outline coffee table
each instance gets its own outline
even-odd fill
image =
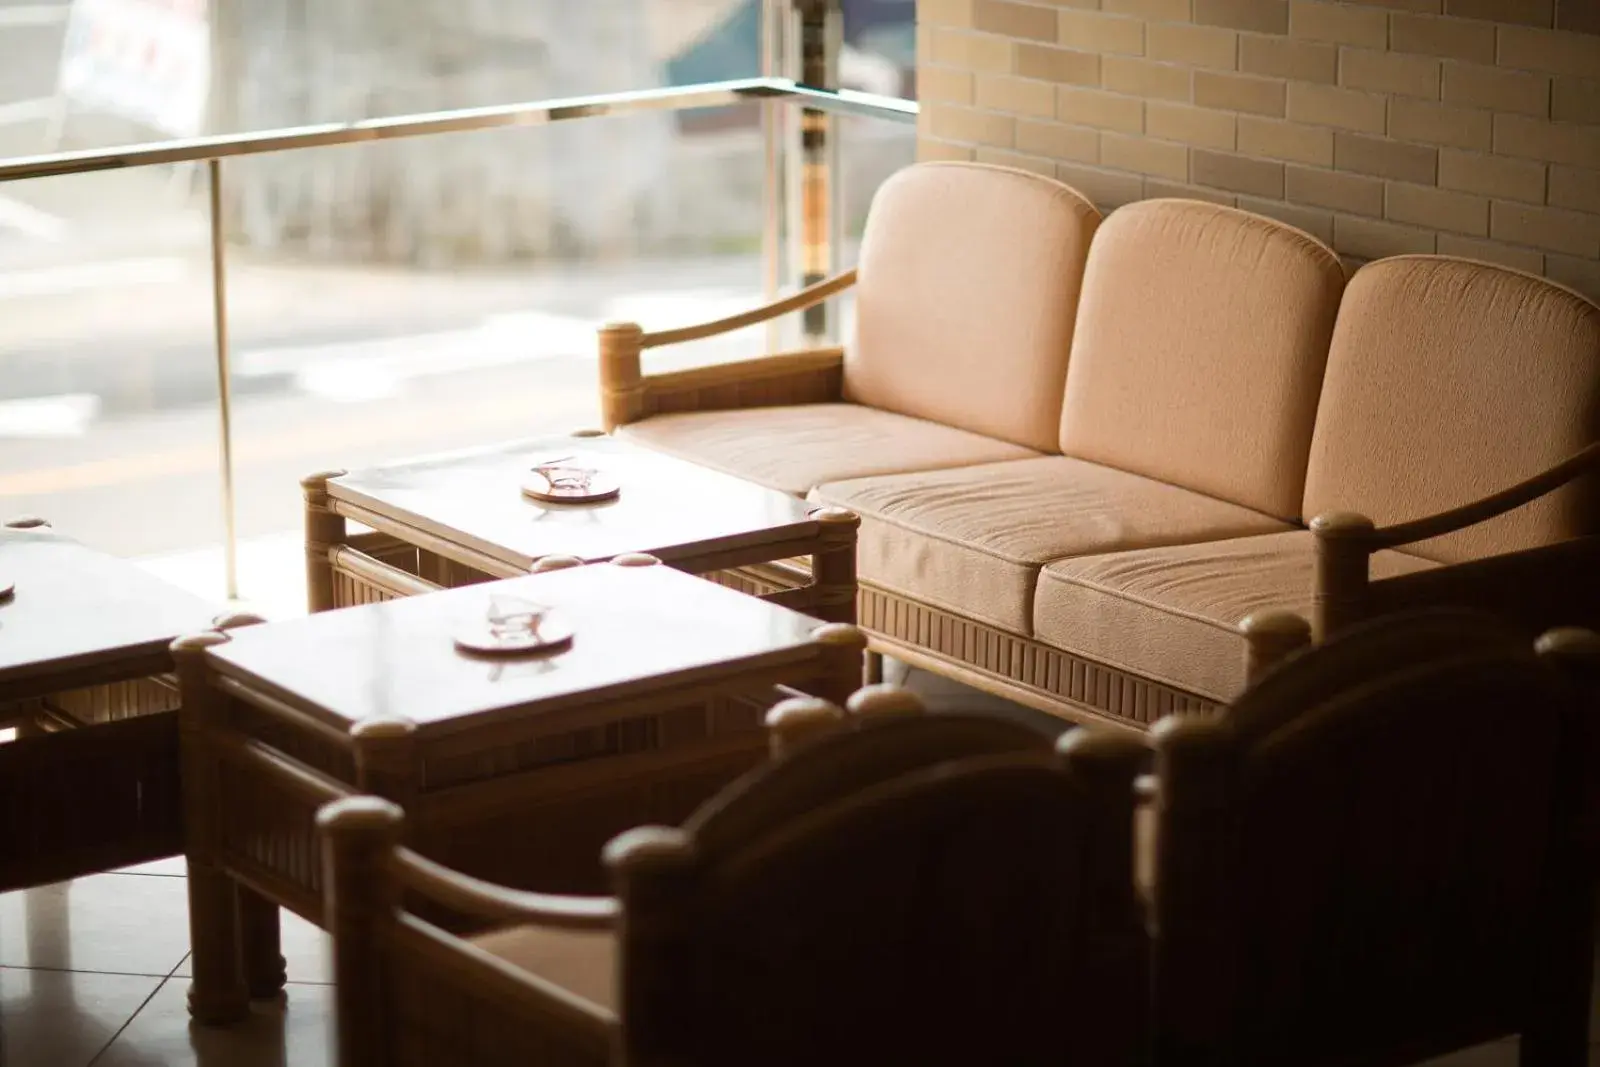
[[[0,530],[0,584],[16,583],[14,592],[0,603],[0,725],[12,740],[0,746],[0,890],[9,890],[173,855],[182,849],[176,685],[168,646],[175,636],[213,623],[216,609],[126,562],[92,550],[55,533],[40,520],[20,520]]]
[[[313,612],[524,574],[540,562],[560,557],[591,563],[626,553],[650,553],[679,570],[702,575],[828,621],[854,622],[856,601],[855,554],[859,517],[840,508],[815,508],[801,500],[707,468],[594,432],[523,441],[354,472],[325,472],[304,479],[309,605]],[[574,455],[585,457],[621,485],[617,499],[591,504],[546,504],[527,499],[520,490],[536,461]],[[765,564],[781,573],[779,580],[763,584],[750,568]],[[807,556],[812,564],[784,567],[783,562]],[[374,532],[352,535],[351,521]]]
[[[249,996],[272,996],[285,984],[277,930],[279,905],[324,926],[322,866],[313,824],[316,810],[330,800],[360,793],[382,794],[406,810],[410,846],[452,868],[505,885],[578,893],[605,891],[598,852],[611,835],[641,823],[680,821],[723,785],[764,758],[763,714],[792,687],[841,703],[858,684],[865,637],[854,626],[819,621],[634,555],[610,561],[182,639],[174,646],[182,688],[182,742],[193,964],[190,1010],[203,1022],[241,1019]],[[573,628],[567,651],[533,656],[487,657],[457,651],[452,638],[498,597],[551,604]]]

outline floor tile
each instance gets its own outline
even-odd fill
[[[1071,723],[1056,716],[1003,699],[921,669],[907,669],[901,664],[886,665],[885,680],[905,686],[920,696],[931,712],[965,712],[989,714],[1012,719],[1051,734],[1059,733],[1069,728]]]
[[[288,910],[280,910],[281,945],[289,981],[299,983],[327,984],[332,982],[331,940],[325,932]],[[190,962],[186,957],[175,973],[179,978],[191,975]]]
[[[0,966],[168,976],[188,953],[187,880],[118,874],[103,874],[0,895]]]
[[[249,1019],[229,1028],[191,1026],[187,1008],[187,979],[175,978],[167,981],[103,1054],[93,1067],[319,1067],[331,1065],[333,997],[331,986],[291,985],[284,1003],[254,1005]]]
[[[161,986],[164,979],[130,975],[78,973],[0,968],[0,1063],[8,1067],[86,1067],[118,1031]]]
[[[187,873],[187,863],[184,856],[179,855],[115,870],[110,873],[174,877],[185,877]]]
[[[1515,1037],[1467,1049],[1417,1065],[1417,1067],[1517,1067],[1519,1046]]]

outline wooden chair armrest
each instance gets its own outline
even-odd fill
[[[1600,626],[1600,536],[1590,536],[1371,581],[1367,591],[1367,613],[1374,615],[1438,606],[1473,608],[1492,613],[1536,634],[1556,626]]]
[[[1392,548],[1449,534],[1496,517],[1541,497],[1582,475],[1600,469],[1600,442],[1594,442],[1548,470],[1491,495],[1442,513],[1370,531],[1357,537],[1368,546],[1369,553]],[[1313,530],[1331,525],[1323,516],[1312,522]]]
[[[532,923],[569,930],[606,930],[614,927],[618,914],[617,901],[611,897],[577,897],[513,890],[471,877],[445,867],[402,847],[393,854],[392,868],[397,880],[406,887],[455,912],[501,923]]]
[[[856,270],[852,268],[830,278],[812,285],[786,298],[753,310],[706,323],[671,330],[640,334],[639,344],[641,349],[660,347],[704,339],[762,323],[781,316],[810,307],[833,296],[854,284],[856,280]]]

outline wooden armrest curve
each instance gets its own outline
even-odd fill
[[[642,334],[639,347],[646,349],[694,341],[730,332],[767,321],[811,306],[829,298],[854,284],[856,280],[856,270],[852,268],[833,277],[810,286],[786,298],[753,310],[710,322],[671,330]]]
[[[476,917],[510,923],[534,923],[569,930],[608,930],[614,926],[619,910],[615,898],[567,896],[515,890],[500,886],[454,871],[402,847],[395,853],[393,861],[396,875],[406,886],[451,909]]]
[[[1600,442],[1594,442],[1556,465],[1513,486],[1462,506],[1434,515],[1386,527],[1365,531],[1354,528],[1347,522],[1329,522],[1320,517],[1312,522],[1312,529],[1322,536],[1330,535],[1359,540],[1371,553],[1449,534],[1499,516],[1549,493],[1582,475],[1600,469]]]

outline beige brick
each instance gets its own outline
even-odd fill
[[[931,104],[924,107],[924,113],[928,115],[928,130],[938,138],[1010,148],[1014,143],[1015,120],[1010,116],[944,104]]]
[[[1143,130],[1143,100],[1096,90],[1063,86],[1058,89],[1056,114],[1059,119],[1070,123],[1125,132],[1137,133]]]
[[[1431,58],[1342,47],[1340,51],[1340,84],[1346,87],[1436,100],[1440,98],[1441,61]]]
[[[1232,150],[1236,147],[1236,118],[1234,114],[1166,102],[1153,101],[1146,104],[1146,133],[1151,136],[1205,147]]]
[[[1591,0],[1558,0],[1556,12],[1555,29],[1594,34],[1600,34],[1600,5]]]
[[[1442,97],[1447,102],[1542,118],[1549,116],[1552,80],[1545,76],[1452,61],[1443,63]]]
[[[1382,12],[1349,5],[1318,0],[1293,0],[1290,10],[1289,32],[1292,37],[1341,44],[1357,45],[1380,49],[1388,46],[1388,16]]]
[[[1189,173],[1189,150],[1186,146],[1142,137],[1106,132],[1101,137],[1101,165],[1176,180],[1187,180]]]
[[[1487,22],[1396,13],[1391,19],[1391,34],[1389,47],[1394,51],[1493,63],[1495,58],[1495,27]]]
[[[1282,117],[1285,113],[1286,83],[1280,80],[1196,70],[1194,74],[1194,102],[1202,106]]]
[[[1164,21],[1187,21],[1190,13],[1190,0],[1104,0],[1098,6],[1108,13],[1124,14]]]
[[[1550,167],[1548,186],[1548,202],[1554,206],[1564,207],[1600,215],[1600,170],[1588,170],[1558,165]]]
[[[929,102],[944,102],[970,104],[973,100],[973,76],[966,72],[924,64],[917,74],[917,91],[919,100]]]
[[[1486,198],[1424,186],[1392,182],[1386,186],[1385,215],[1389,220],[1485,238],[1489,231],[1489,202]]]
[[[1005,38],[953,30],[935,29],[932,35],[932,58],[934,63],[959,67],[975,73],[1011,73],[1013,44]]]
[[[1495,115],[1492,147],[1497,154],[1507,155],[1584,167],[1600,168],[1600,128],[1567,124],[1558,124],[1512,115]]]
[[[1600,303],[1600,261],[1553,254],[1546,257],[1545,274],[1552,280],[1569,287]]]
[[[1146,55],[1152,59],[1186,64],[1190,66],[1222,70],[1236,70],[1239,36],[1236,32],[1212,27],[1159,23],[1149,23],[1146,29]]]
[[[919,22],[938,26],[971,27],[973,23],[974,0],[920,0],[917,6],[916,16]]]
[[[1492,143],[1492,116],[1485,110],[1462,108],[1396,96],[1389,103],[1388,134],[1397,139],[1488,151]]]
[[[1600,125],[1600,80],[1563,76],[1556,76],[1553,81],[1551,116],[1554,120]],[[1591,73],[1600,79],[1600,66]]]
[[[1286,169],[1286,193],[1288,199],[1297,203],[1327,208],[1348,213],[1379,217],[1383,215],[1384,185],[1379,179],[1335,172],[1327,170],[1291,166]]]
[[[1075,85],[1096,86],[1100,85],[1102,60],[1099,55],[1027,43],[1016,46],[1016,73],[1024,77]]]
[[[1057,11],[1053,8],[1031,6],[1002,0],[973,0],[972,26],[979,30],[1000,34],[1014,38],[1026,38],[1044,41],[1054,41],[1057,37]]]
[[[1484,240],[1453,234],[1438,234],[1438,254],[1456,256],[1509,267],[1535,274],[1542,274],[1544,269],[1544,255],[1538,252],[1489,240]]]
[[[1293,40],[1287,37],[1244,34],[1239,38],[1239,69],[1246,73],[1333,85],[1337,80],[1337,49],[1329,44]]]
[[[975,162],[999,166],[1004,166],[1032,172],[1048,177],[1055,178],[1056,160],[1032,155],[985,147],[978,147],[975,154]]]
[[[1368,5],[1386,8],[1391,10],[1417,13],[1440,14],[1443,10],[1444,0],[1364,0]]]
[[[1328,244],[1333,241],[1333,213],[1275,201],[1241,196],[1236,203],[1239,208],[1283,222],[1307,233]]]
[[[1147,177],[1145,181],[1145,198],[1173,198],[1199,200],[1230,207],[1235,206],[1238,199],[1234,195],[1180,182],[1169,181],[1154,177]]]
[[[1287,116],[1294,121],[1311,123],[1376,134],[1385,133],[1387,118],[1387,96],[1300,82],[1289,82],[1287,97]]]
[[[1498,31],[1499,43],[1497,61],[1500,66],[1558,74],[1593,76],[1600,68],[1600,36],[1513,26],[1501,26]]]
[[[1193,0],[1193,21],[1198,24],[1219,26],[1232,29],[1275,34],[1287,33],[1289,28],[1288,0]]]
[[[1238,151],[1244,154],[1325,167],[1333,166],[1333,131],[1329,129],[1249,116],[1240,116],[1238,120]]]
[[[951,144],[933,139],[929,137],[918,136],[916,159],[920,162],[949,161],[972,161],[975,157],[975,150],[971,147]]]
[[[1539,204],[1545,201],[1546,176],[1544,164],[1472,152],[1442,149],[1439,158],[1438,184],[1440,188]]]
[[[1057,178],[1077,190],[1103,211],[1137,201],[1143,197],[1143,180],[1140,176],[1069,163],[1062,163],[1057,165]]]
[[[1144,23],[1138,19],[1089,11],[1061,10],[1059,16],[1058,43],[1068,47],[1103,54],[1144,55]]]
[[[1396,180],[1428,184],[1436,183],[1438,151],[1433,148],[1413,145],[1341,131],[1335,134],[1335,169]]]
[[[1093,163],[1099,162],[1099,131],[1087,127],[1019,120],[1016,130],[1016,146],[1019,151],[1060,160]]]
[[[1444,9],[1446,14],[1467,18],[1549,27],[1553,24],[1555,0],[1445,0]]]
[[[1055,87],[1053,83],[1022,78],[991,75],[981,75],[976,78],[975,102],[980,107],[1012,114],[1048,118],[1055,115]]]
[[[1189,101],[1191,94],[1191,73],[1188,67],[1158,63],[1140,58],[1121,56],[1106,56],[1101,58],[1101,80],[1104,87],[1109,90],[1148,98],[1181,101]]]
[[[1191,181],[1197,184],[1275,199],[1282,198],[1284,183],[1284,164],[1196,148],[1191,151]]]
[[[1600,217],[1562,209],[1493,201],[1491,211],[1491,234],[1496,239],[1556,252],[1588,257],[1600,257]]]
[[[1335,217],[1333,246],[1338,252],[1368,260],[1406,254],[1433,253],[1436,249],[1436,236],[1433,232],[1359,217],[1339,214]]]

